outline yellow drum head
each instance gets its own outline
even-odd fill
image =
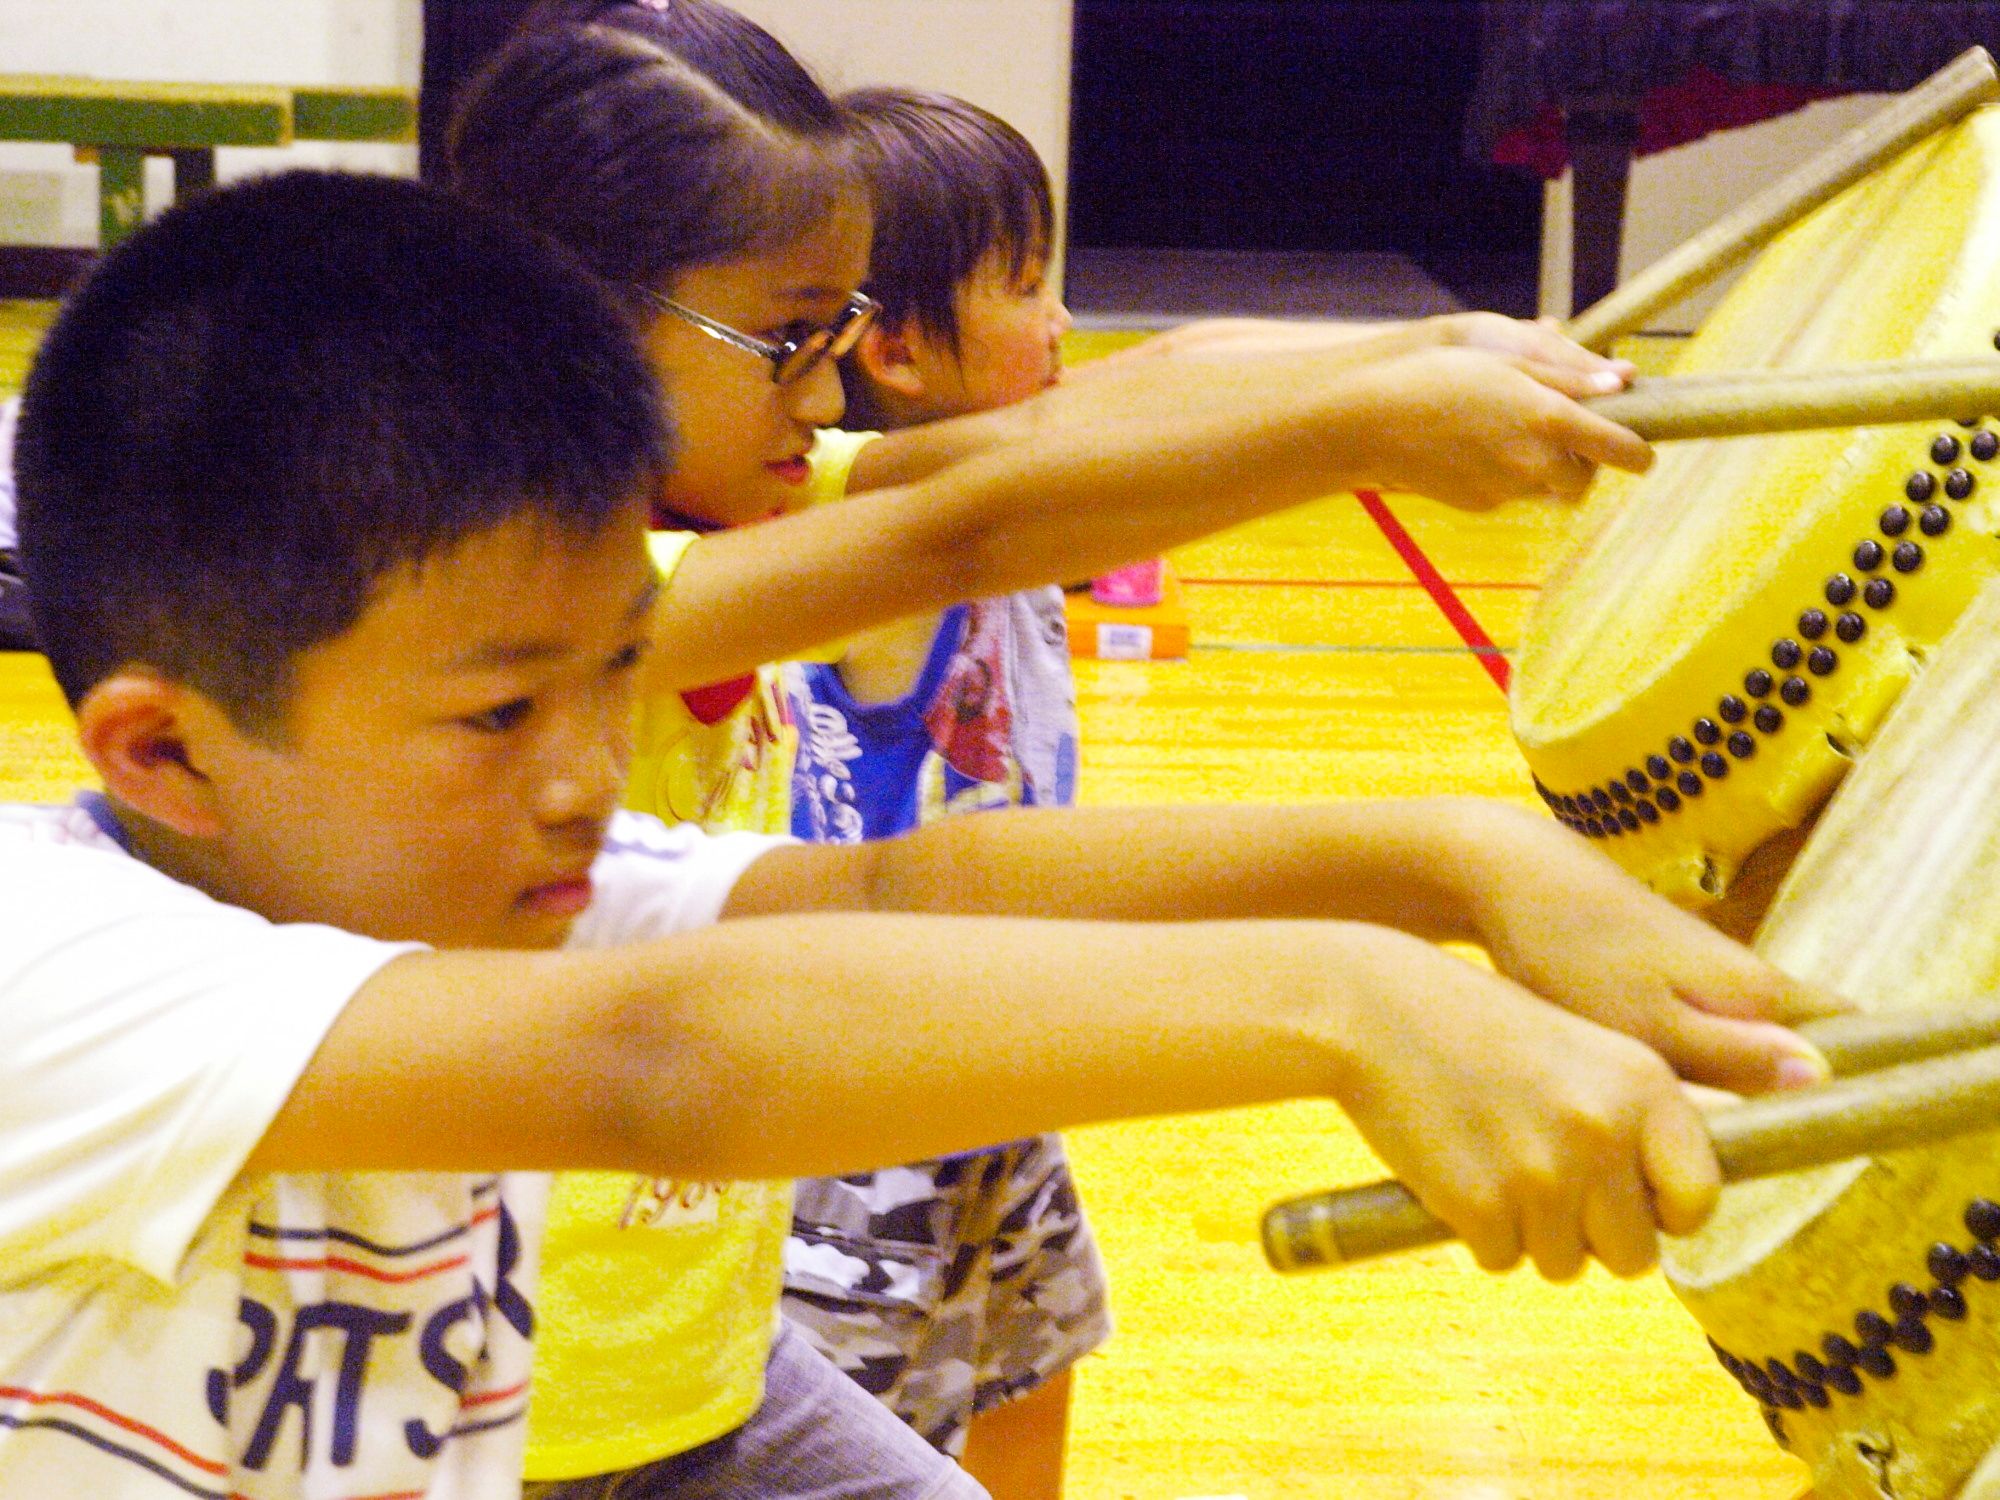
[[[1512,690],[1512,727],[1552,811],[1659,889],[1691,904],[1721,894],[1739,862],[1765,839],[1811,814],[1983,579],[2000,570],[1994,506],[2000,481],[2000,421],[1967,421],[1666,445],[1648,476],[1602,475],[1578,519],[1579,542],[1545,586],[1522,646]],[[2000,112],[1989,110],[1926,142],[1802,221],[1761,255],[1676,362],[1683,376],[1994,354],[2000,329]]]

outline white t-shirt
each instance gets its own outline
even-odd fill
[[[8,1500],[261,1500],[399,1496],[459,1500],[515,1495],[521,1471],[532,1287],[547,1185],[541,1174],[238,1174],[347,999],[386,961],[411,949],[321,927],[277,924],[213,900],[130,857],[101,798],[64,808],[0,807],[0,1338],[0,1496]],[[624,813],[592,872],[598,898],[579,923],[572,947],[636,940],[713,922],[739,874],[774,841],[745,835],[717,839]]]

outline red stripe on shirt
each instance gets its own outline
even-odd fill
[[[482,1405],[491,1404],[521,1396],[528,1390],[528,1383],[524,1381],[506,1389],[483,1392],[462,1398],[461,1409],[467,1409]]]
[[[310,1259],[283,1259],[247,1254],[243,1257],[245,1264],[260,1269],[282,1271],[305,1271],[334,1270],[350,1273],[385,1284],[406,1284],[466,1266],[472,1258],[468,1255],[460,1255],[404,1272],[387,1272],[344,1257],[332,1256]]]
[[[227,1473],[227,1464],[204,1459],[152,1427],[120,1414],[92,1399],[73,1392],[38,1392],[16,1387],[0,1386],[0,1400],[15,1400],[34,1406],[51,1405],[69,1406],[92,1414],[124,1431],[153,1442],[205,1474],[220,1477]]]

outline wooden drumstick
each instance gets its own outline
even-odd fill
[[[1957,360],[1895,362],[1817,371],[1762,371],[1733,376],[1708,375],[1638,379],[1624,392],[1587,400],[1589,408],[1652,441],[1730,436],[1979,416],[2000,413],[2000,356]]]
[[[1835,1077],[1866,1073],[1937,1056],[2000,1044],[2000,995],[1946,1007],[1926,1007],[1901,1011],[1839,1015],[1805,1023],[1795,1029],[1821,1053]]]
[[[2000,97],[2000,73],[1987,50],[1976,46],[1852,130],[1802,166],[1666,256],[1570,321],[1566,330],[1578,343],[1603,352],[1616,337],[1641,327],[1652,314],[1705,285],[1764,246],[1793,223],[1900,152],[1958,120],[1982,103]]]
[[[2000,1044],[1933,1055],[1929,1049],[1970,1039],[1989,1042],[2000,1029],[2000,1005],[1984,1002],[1927,1026],[1916,1012],[1892,1018],[1860,1017],[1800,1029],[1847,1063],[1915,1055],[1924,1059],[1862,1072],[1817,1088],[1757,1098],[1711,1115],[1706,1123],[1726,1182],[1742,1181],[2000,1127]],[[1453,1232],[1398,1181],[1314,1194],[1274,1205],[1263,1217],[1262,1236],[1267,1261],[1280,1272],[1326,1267],[1449,1241]]]

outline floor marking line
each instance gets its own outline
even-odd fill
[[[1304,654],[1473,656],[1505,660],[1512,649],[1489,644],[1482,646],[1448,645],[1402,645],[1353,643],[1215,642],[1198,640],[1191,643],[1190,652],[1229,652],[1275,654]]]
[[[1324,579],[1212,578],[1182,577],[1180,581],[1184,586],[1205,587],[1260,587],[1386,589],[1416,589],[1424,586],[1416,579]],[[1527,581],[1462,580],[1450,586],[1463,590],[1537,591],[1542,585]]]
[[[1356,490],[1357,500],[1450,624],[1475,655],[1504,696],[1510,685],[1510,665],[1474,616],[1387,505],[1380,493],[1372,490]]]

